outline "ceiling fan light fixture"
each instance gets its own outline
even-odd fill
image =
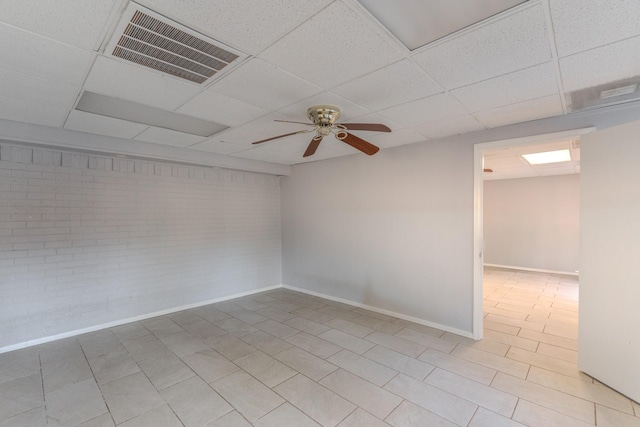
[[[359,130],[379,132],[391,132],[391,129],[386,125],[378,123],[348,123],[338,124],[337,121],[340,116],[341,109],[335,105],[321,104],[307,108],[307,116],[313,123],[309,124],[284,120],[275,120],[281,122],[286,122],[302,124],[314,127],[310,130],[304,130],[293,132],[262,140],[253,142],[252,144],[257,144],[292,135],[301,133],[316,132],[303,156],[304,158],[314,154],[323,138],[333,133],[336,139],[340,140],[362,152],[368,155],[372,155],[379,151],[379,147],[372,144],[348,132],[350,130]]]

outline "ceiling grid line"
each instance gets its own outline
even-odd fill
[[[190,156],[218,156],[238,162],[256,160],[281,166],[356,154],[357,150],[334,139],[325,139],[312,157],[301,157],[309,144],[310,134],[296,134],[259,146],[251,143],[301,129],[273,119],[307,123],[306,111],[312,105],[330,104],[342,108],[340,123],[381,123],[391,128],[391,133],[357,130],[352,134],[383,149],[528,122],[626,102],[640,102],[640,91],[632,92],[640,81],[640,36],[640,3],[624,0],[607,5],[592,1],[510,0],[502,3],[513,6],[477,23],[466,0],[451,0],[436,20],[466,23],[461,29],[412,49],[371,9],[369,0],[308,0],[301,2],[250,0],[189,0],[86,0],[82,2],[41,2],[37,0],[7,0],[0,13],[0,118],[5,124],[0,137],[8,137],[13,126],[25,126],[25,134],[43,135],[42,125],[54,135],[61,132],[79,146],[100,143],[156,151],[163,157],[169,149]],[[201,86],[109,55],[107,50],[127,9],[134,5],[148,10],[245,55]],[[208,137],[195,137],[191,128],[178,132],[125,120],[77,110],[78,102],[86,92],[218,124],[226,128]],[[393,13],[409,7],[411,0],[398,0],[389,5]],[[598,98],[579,101],[576,94]]]
[[[554,26],[549,3],[550,0],[543,0],[542,4],[547,25],[547,30],[549,35],[549,39],[552,55],[552,61],[553,61],[556,74],[556,78],[562,106],[563,113],[567,115],[568,111],[564,88],[559,61],[558,50],[555,35]]]

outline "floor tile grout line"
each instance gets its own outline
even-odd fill
[[[536,347],[534,351],[531,352],[536,353],[537,353],[553,359],[566,361],[564,359],[542,353],[538,353],[538,351],[540,347],[543,342],[538,340],[531,340],[536,342]],[[576,397],[580,399],[585,400],[593,404],[594,406],[594,411],[597,410],[597,402],[594,401],[589,399],[582,398],[571,393],[568,393],[560,389],[554,388],[550,388],[553,390]],[[97,381],[96,375],[93,369],[89,363],[88,362],[87,356],[84,348],[82,346],[80,347],[83,352],[84,357],[91,370],[92,375],[94,380]],[[426,351],[429,350],[434,350],[430,347],[425,345],[425,350],[415,357],[405,355],[403,356],[418,361],[420,361],[419,357]],[[385,383],[378,387],[384,388],[390,381],[391,381],[403,372],[398,371],[393,368],[391,368],[395,373],[396,374]],[[39,353],[39,360],[41,376],[41,381],[43,384],[42,386],[44,391],[44,383],[42,371],[42,360]],[[454,349],[460,348],[460,347],[465,345],[465,343],[455,343],[449,352],[450,353],[456,350]],[[525,380],[528,381],[530,376],[531,370],[534,365],[528,364],[527,374],[526,375]],[[540,369],[546,370],[552,373],[559,375],[563,375],[562,373],[554,372],[556,371],[546,369],[544,366],[541,366]],[[175,323],[183,330],[187,330],[182,326],[182,323],[177,323],[179,322],[170,318],[168,319]],[[428,372],[426,377],[420,380],[418,380],[423,382],[433,373],[434,369],[433,369],[429,372]],[[431,334],[426,334],[428,335],[435,338],[440,339],[447,332],[444,332],[438,336],[435,336]],[[493,382],[498,372],[501,372],[498,370],[494,370],[495,372],[491,381],[489,385],[490,387]],[[507,344],[507,353],[512,350],[512,349],[516,347],[511,344]],[[632,415],[637,413],[637,407],[636,407],[632,405],[631,409]],[[372,334],[376,332],[382,332],[378,330],[375,330],[366,335],[362,338],[360,339],[364,339]],[[517,330],[516,335],[512,335],[515,336],[519,336],[519,334],[524,330],[521,328],[516,328]],[[391,333],[387,335],[394,336],[397,338],[403,338],[396,335],[398,331]],[[264,385],[265,387],[270,388],[263,383],[258,379],[251,374],[248,375],[250,375],[257,381]],[[483,350],[485,349],[476,349],[479,351],[483,351],[487,353],[488,354],[495,354],[494,352]],[[156,339],[160,341],[161,341],[159,337],[151,331],[151,335]],[[183,358],[179,356],[170,349],[167,350],[169,351],[181,360]],[[556,347],[560,349],[565,349],[565,347],[557,346],[553,344],[548,344],[549,346]],[[323,378],[318,380],[319,381],[310,380],[316,383],[317,383],[323,379],[327,376],[332,374],[330,373],[326,374]],[[352,320],[348,319],[344,319],[338,316],[333,318],[340,319],[350,322]],[[339,329],[335,329],[346,334],[351,335],[350,333]],[[374,362],[379,363],[374,360],[370,359],[362,354],[363,355],[359,355],[359,356],[367,358],[368,360],[372,360]],[[366,381],[370,382],[370,381],[356,374],[353,374]],[[122,339],[118,336],[116,334],[116,337],[120,343],[122,343]],[[224,332],[228,334],[231,336],[235,336],[228,331]],[[204,340],[203,339],[196,335],[193,336],[197,338],[197,339],[202,340]],[[559,322],[560,322],[566,319],[555,319]],[[200,379],[205,380],[196,373],[193,375],[197,375]],[[142,371],[146,378],[150,380],[146,375],[147,374],[143,371]],[[552,335],[555,337],[563,338],[565,338],[557,335]],[[375,343],[370,341],[375,346],[379,345]],[[255,310],[247,309],[245,310],[247,310],[255,312]],[[275,321],[278,323],[283,323],[285,322],[279,321]],[[189,366],[190,371],[194,372],[192,368],[190,367]],[[343,369],[345,368],[338,367],[335,369]],[[300,373],[296,370],[297,374],[304,375]],[[215,325],[215,322],[209,322],[214,325]],[[532,350],[522,349],[526,351],[530,351]],[[233,360],[227,359],[228,360],[233,363]],[[458,396],[456,396],[464,400],[467,400]],[[293,299],[289,298],[290,301],[294,301]],[[208,320],[201,317],[200,318],[204,320]],[[325,323],[330,321],[331,320],[326,320]],[[540,333],[546,333],[544,330]],[[383,346],[380,347],[387,348],[389,347]],[[443,354],[448,354],[447,352],[443,352]],[[435,368],[442,369],[443,369],[436,366]],[[519,397],[517,402],[521,401]],[[407,328],[407,326],[403,326],[403,328]],[[242,368],[238,368],[245,372]],[[414,342],[410,340],[406,341],[412,342]],[[567,376],[571,379],[573,377]],[[390,350],[395,351],[394,349],[390,349]],[[561,413],[559,412],[554,410],[554,412],[556,412]],[[131,357],[131,353],[127,353],[130,355]],[[273,386],[277,388],[277,385]],[[296,346],[294,347],[301,348],[297,346]],[[274,354],[277,354],[281,352],[281,351],[277,353]],[[542,384],[538,384],[540,385],[545,386]],[[419,331],[418,329],[418,332],[423,333]],[[545,328],[546,330],[546,326],[545,324]],[[438,350],[436,351],[440,351],[442,350]],[[505,357],[504,355],[501,357]],[[471,363],[475,363],[477,362],[473,362]],[[517,408],[517,404],[516,402],[516,406]],[[482,405],[478,405],[476,406],[480,406]],[[476,407],[476,411],[477,413],[477,409]],[[270,335],[269,333],[266,334]],[[211,348],[210,346],[207,347]],[[210,383],[209,386],[211,387]],[[446,390],[442,390],[445,391],[446,393]],[[293,328],[296,329],[298,328]],[[334,329],[336,328],[331,328]],[[356,337],[359,338],[361,337]],[[494,341],[497,342],[499,341]],[[128,349],[127,352],[129,351]],[[286,350],[281,350],[284,351]],[[268,355],[271,356],[273,355]],[[616,408],[611,408],[614,409]],[[348,414],[347,417],[349,416]]]

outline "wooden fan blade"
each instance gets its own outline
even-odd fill
[[[316,151],[319,145],[323,138],[323,136],[319,135],[315,135],[312,139],[303,156],[303,157],[307,157],[313,155]]]
[[[253,142],[252,144],[257,144],[262,143],[280,138],[281,138],[289,136],[296,134],[310,132],[306,130],[302,131],[299,131],[285,134],[273,137],[258,141]]]
[[[314,126],[314,124],[312,123],[308,123],[295,121],[283,120],[273,120],[276,122],[292,123],[305,125],[310,126]]]
[[[379,147],[376,146],[356,136],[346,132],[346,137],[341,140],[368,155],[373,155],[379,151]]]
[[[362,130],[366,131],[387,132],[391,132],[391,129],[387,126],[383,124],[371,123],[342,123],[341,125],[345,127],[348,130]]]

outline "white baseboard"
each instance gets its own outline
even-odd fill
[[[353,306],[375,312],[398,318],[445,331],[469,338],[473,338],[472,332],[466,331],[429,321],[395,312],[340,298],[312,291],[302,288],[291,286],[285,284],[281,287],[288,289],[319,297]]]
[[[0,354],[29,347],[46,343],[83,334],[151,318],[161,316],[202,306],[237,298],[250,295],[275,289],[282,288],[284,285],[279,284],[239,293],[199,302],[166,309],[133,317],[102,324],[92,326],[62,333],[51,336],[34,339],[3,347],[0,347]]]
[[[280,284],[257,289],[199,302],[170,308],[137,316],[66,332],[51,336],[34,339],[3,347],[0,347],[0,354],[25,348],[79,335],[138,321],[199,307],[275,289],[284,288],[319,297],[379,313],[409,321],[459,335],[464,337],[473,338],[472,332],[462,330],[422,319],[383,309],[320,293],[301,288]]]
[[[540,269],[525,267],[514,266],[485,263],[484,266],[489,267],[501,268],[513,270],[517,270],[537,272],[545,273],[558,274],[574,276],[580,276],[578,271],[571,272]]]

